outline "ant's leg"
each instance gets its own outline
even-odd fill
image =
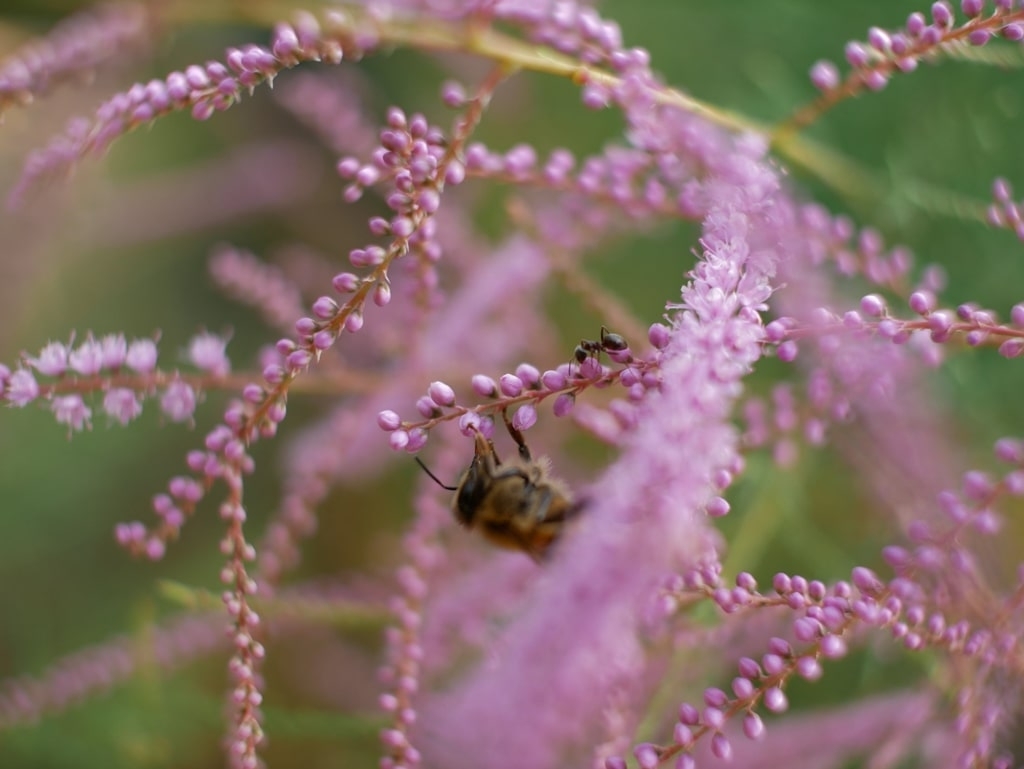
[[[513,426],[507,415],[507,409],[502,408],[502,414],[503,420],[510,435],[516,443],[518,447],[518,452],[521,459],[528,462],[531,461],[531,454],[520,431]]]

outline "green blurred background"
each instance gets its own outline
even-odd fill
[[[74,331],[146,336],[160,329],[163,365],[177,364],[191,334],[232,329],[231,354],[237,370],[250,368],[258,346],[277,337],[252,311],[227,300],[211,284],[205,264],[212,246],[224,240],[261,253],[301,239],[344,264],[345,251],[361,241],[372,202],[344,208],[332,156],[261,88],[242,104],[202,125],[176,114],[117,143],[105,161],[89,161],[42,212],[0,216],[0,360],[9,364]],[[115,522],[149,518],[149,498],[184,467],[183,458],[221,414],[224,394],[208,393],[192,428],[164,424],[151,404],[132,428],[111,427],[98,415],[92,430],[71,439],[42,408],[8,409],[0,415],[0,675],[39,674],[61,656],[123,633],[145,642],[148,623],[179,611],[156,587],[163,577],[216,590],[221,526],[207,503],[161,564],[134,562],[112,542]],[[912,248],[920,262],[939,262],[950,273],[947,306],[971,300],[1004,313],[1024,296],[1024,262],[1017,239],[950,212],[961,197],[984,205],[996,175],[1024,185],[1022,55],[1010,47],[1004,67],[944,60],[894,80],[887,89],[843,104],[807,131],[814,139],[845,155],[879,179],[871,197],[851,199],[800,171],[792,176],[814,198]],[[846,41],[863,38],[869,25],[893,28],[927,3],[898,0],[690,2],[686,0],[620,0],[600,5],[604,16],[620,21],[627,43],[647,48],[664,79],[710,104],[771,124],[814,97],[806,73],[819,57],[840,61]],[[217,653],[173,674],[150,667],[131,683],[37,724],[0,733],[0,767],[219,767],[225,655]],[[724,527],[745,566],[764,579],[780,568],[826,579],[844,576],[857,563],[878,565],[880,523],[858,512],[865,499],[838,459],[823,451],[783,474],[756,454]],[[357,760],[375,763],[377,721],[366,689],[376,662],[377,632],[373,627],[358,631],[331,629],[285,642],[268,668],[270,765],[324,767]],[[150,59],[84,87],[62,88],[32,108],[12,110],[0,128],[0,179],[8,190],[27,149],[39,146],[72,114],[85,114],[119,87],[221,55],[226,45],[267,41],[268,31],[241,23],[182,26],[161,37]],[[579,154],[598,150],[622,128],[617,115],[583,111],[572,85],[526,73],[500,91],[479,136],[496,149],[527,141],[543,151],[567,143]],[[1022,433],[1021,366],[986,351],[954,351],[933,383],[974,467],[993,467],[988,450],[996,436]],[[299,578],[342,577],[368,569],[368,544],[402,528],[414,466],[396,461],[382,478],[331,494],[352,508],[378,510],[373,521],[343,519],[324,509],[321,533],[305,547]],[[230,151],[282,140],[297,152],[296,187],[276,206],[194,225],[191,193]],[[592,275],[617,291],[644,322],[656,320],[685,266],[678,260],[694,243],[694,228],[681,225],[611,245],[586,263]],[[468,64],[401,51],[369,58],[358,68],[372,86],[369,102],[377,119],[390,104],[421,111],[445,126],[451,117],[437,99],[439,81]],[[797,708],[835,702],[923,674],[926,661],[885,663],[858,654],[828,671],[824,683],[793,692]],[[260,444],[254,453],[260,469],[247,491],[253,540],[279,499],[278,457],[288,437],[326,411],[329,397],[293,398],[280,441]],[[334,644],[346,650],[338,662],[354,668],[355,705],[288,684],[304,648]],[[6,0],[0,12],[0,54],[82,5],[70,3]],[[568,349],[601,322],[552,288],[551,300]],[[494,237],[509,230],[499,190],[481,194],[480,226]],[[1010,519],[1002,558],[1019,560],[1020,522]],[[750,383],[766,392],[779,369],[768,364]],[[602,450],[581,441],[581,451],[600,463]],[[386,574],[392,563],[369,566],[371,574]]]

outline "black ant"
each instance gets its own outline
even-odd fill
[[[628,350],[628,344],[623,336],[608,331],[607,327],[602,325],[600,338],[598,341],[584,339],[575,347],[573,356],[578,365],[582,365],[588,357],[598,358],[601,352],[609,353],[612,358],[616,359],[615,353],[623,352]]]

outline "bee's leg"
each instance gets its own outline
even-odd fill
[[[513,426],[507,414],[507,409],[502,409],[502,418],[509,433],[518,446],[518,452],[521,459],[527,462],[531,461],[531,454],[520,431]]]
[[[475,444],[474,463],[482,462],[486,464],[489,469],[489,474],[493,475],[494,470],[502,464],[497,455],[493,442],[485,437],[478,429],[472,428],[474,435]]]
[[[538,496],[535,509],[533,513],[534,518],[539,522],[543,521],[548,517],[548,513],[551,505],[553,496],[549,487],[538,487]]]
[[[582,513],[590,503],[589,499],[584,497],[571,502],[564,508],[560,507],[553,513],[551,513],[551,506],[554,500],[551,490],[544,487],[543,491],[538,490],[538,501],[533,515],[539,521],[546,521],[554,523],[562,523],[573,519]]]

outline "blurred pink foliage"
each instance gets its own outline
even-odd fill
[[[345,187],[335,208],[357,203],[373,213],[344,270],[310,244],[295,243],[269,258],[230,244],[211,244],[210,278],[231,299],[251,307],[275,334],[252,360],[228,359],[229,333],[198,332],[175,365],[157,336],[71,334],[0,368],[0,396],[10,407],[44,406],[71,435],[102,422],[127,426],[154,407],[166,423],[192,423],[208,392],[232,394],[224,413],[152,501],[155,520],[122,522],[115,539],[134,555],[160,561],[194,515],[220,515],[225,639],[203,592],[179,586],[192,610],[151,630],[154,662],[165,670],[224,647],[230,649],[226,755],[230,766],[252,769],[264,761],[264,660],[296,626],[388,616],[380,678],[382,768],[431,767],[690,766],[730,757],[742,766],[836,767],[864,756],[871,766],[1011,766],[1007,748],[1021,689],[1021,584],[1000,584],[985,561],[986,539],[1001,528],[1000,503],[1024,491],[1024,442],[1011,436],[995,446],[1006,473],[970,471],[927,383],[949,341],[996,348],[1006,360],[1024,353],[1024,305],[1012,308],[1009,323],[977,304],[942,308],[943,274],[811,201],[785,176],[780,141],[840,102],[959,47],[1022,39],[1024,12],[1013,2],[962,2],[962,21],[945,2],[847,48],[848,75],[825,61],[811,69],[820,96],[766,136],[764,129],[702,104],[661,82],[643,49],[627,47],[617,24],[576,3],[423,1],[301,13],[290,22],[269,18],[273,39],[120,91],[29,156],[8,198],[31,221],[53,182],[83,168],[129,133],[179,111],[205,121],[276,84],[276,104],[308,127],[332,154]],[[568,478],[583,512],[565,525],[547,559],[487,549],[453,525],[450,493],[421,477],[400,543],[383,532],[365,547],[379,565],[341,592],[314,583],[304,604],[289,583],[333,489],[383,472],[395,452],[428,452],[433,473],[446,484],[464,479],[478,433],[510,457],[503,418],[551,455],[540,467]],[[778,475],[825,446],[835,446],[887,524],[886,575],[856,565],[847,578],[780,573],[761,579],[724,563],[729,544],[712,524],[738,504],[737,483],[758,481],[748,466],[767,448]],[[130,220],[97,238],[112,245],[210,226],[287,203],[322,171],[319,158],[300,145],[265,143],[219,159],[216,174],[177,175],[123,197]],[[163,29],[137,6],[106,6],[68,20],[0,65],[0,110],[13,111],[137,54]],[[572,79],[586,108],[620,111],[623,135],[596,154],[485,146],[476,132],[514,66]],[[391,106],[380,123],[367,104],[374,88],[353,69],[285,74],[299,65],[357,62],[391,45],[470,52],[494,65],[441,86],[441,101],[456,114],[447,124]],[[121,637],[58,662],[50,671],[0,682],[0,729],[35,722],[139,673],[143,660]],[[676,282],[660,287],[656,317],[638,318],[622,297],[588,275],[586,258],[606,241],[646,232],[663,221],[698,224],[698,242],[673,244]],[[931,655],[934,674],[877,696],[783,717],[796,679],[827,687],[830,663],[884,643]],[[280,458],[282,486],[274,515],[254,535],[249,515],[254,444],[276,439],[295,398],[323,393],[335,400],[292,436]],[[606,327],[571,355],[545,292],[554,284],[578,298]],[[478,188],[509,185],[508,234],[491,243],[475,230]],[[616,456],[586,481],[566,445],[572,426],[613,447]],[[1008,182],[996,182],[990,225],[1021,231]],[[517,524],[546,515],[527,476],[514,473]],[[746,383],[767,363],[783,371],[765,399]],[[157,215],[168,188],[194,200],[166,217]],[[353,652],[345,664],[362,673],[370,657]]]

